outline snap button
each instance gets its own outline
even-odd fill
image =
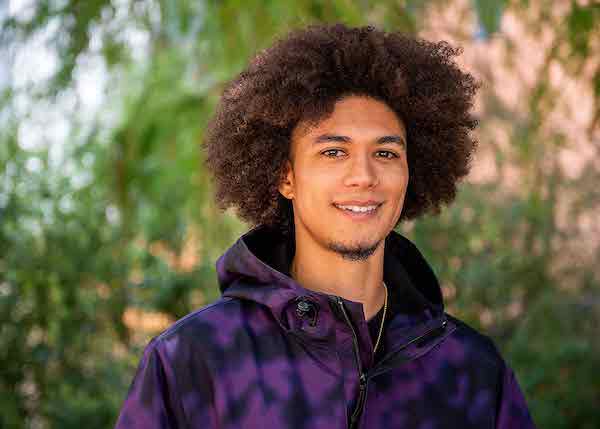
[[[296,313],[300,318],[305,319],[309,319],[310,326],[315,326],[318,312],[318,305],[304,297],[298,297],[296,305]]]

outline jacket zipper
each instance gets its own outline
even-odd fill
[[[385,367],[384,363],[389,360],[393,357],[400,351],[404,349],[410,345],[421,340],[437,331],[443,331],[447,324],[447,320],[445,315],[442,320],[440,325],[432,327],[422,334],[410,340],[384,357],[383,359],[379,361],[367,378],[370,379],[378,375],[383,373],[392,368],[393,367]]]
[[[379,368],[374,370],[371,374],[364,374],[362,367],[362,363],[360,358],[358,338],[341,298],[336,295],[336,300],[347,324],[350,327],[352,334],[354,355],[357,363],[357,368],[359,376],[359,395],[354,409],[351,415],[349,429],[355,428],[358,423],[358,419],[362,415],[366,401],[366,388],[369,379],[390,369],[387,367],[382,367],[382,364],[396,354],[413,343],[423,339],[436,331],[445,329],[447,322],[447,318],[443,318],[441,325],[433,327],[422,334],[412,339],[395,350],[378,363]]]
[[[367,379],[366,375],[363,371],[359,350],[358,338],[341,298],[336,296],[336,300],[339,306],[347,324],[350,328],[352,333],[354,356],[355,355],[359,377],[359,395],[354,409],[351,415],[349,428],[351,429],[355,428],[359,418],[362,413],[366,397],[366,391]]]

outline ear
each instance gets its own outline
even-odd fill
[[[292,167],[290,160],[286,160],[282,173],[279,184],[278,189],[281,195],[288,199],[292,200],[294,197],[294,177]]]

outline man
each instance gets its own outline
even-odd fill
[[[116,426],[123,428],[534,428],[517,380],[491,340],[445,312],[441,290],[433,271],[413,244],[394,230],[399,222],[440,208],[454,199],[457,181],[468,173],[470,159],[476,145],[470,134],[477,124],[470,111],[477,84],[452,61],[459,49],[369,27],[357,28],[338,25],[312,27],[292,33],[255,57],[246,70],[228,85],[206,135],[207,167],[214,173],[217,201],[222,208],[234,207],[241,218],[256,226],[237,241],[216,263],[222,299],[183,318],[148,344]]]

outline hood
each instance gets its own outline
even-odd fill
[[[309,297],[322,303],[328,295],[306,289],[289,276],[289,270],[294,254],[294,243],[279,232],[266,226],[258,226],[240,237],[217,261],[217,272],[220,288],[224,297],[233,297],[254,301],[270,308],[278,318],[287,304],[299,297]],[[396,311],[408,314],[421,313],[427,310],[432,317],[442,314],[444,310],[442,291],[434,272],[414,244],[399,233],[393,231],[386,237],[384,259],[384,280],[393,298]]]

